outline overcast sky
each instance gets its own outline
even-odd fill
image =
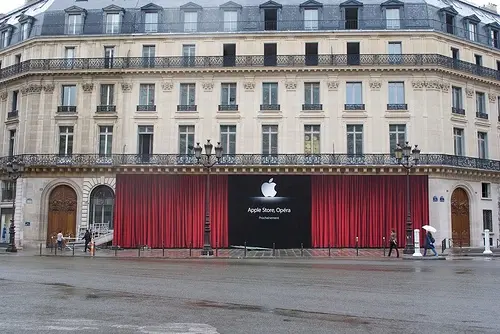
[[[22,5],[25,1],[23,0],[0,0],[0,13],[5,13],[10,11]],[[469,0],[469,1],[477,4],[482,5],[486,4],[490,2],[499,4],[500,6],[500,0]],[[262,3],[266,1],[262,0]],[[154,0],[151,1],[154,2]],[[185,1],[188,2],[188,0]],[[195,2],[197,1],[192,1]]]

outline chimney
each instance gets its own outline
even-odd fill
[[[497,4],[492,3],[488,3],[488,4],[483,6],[482,8],[489,12],[496,14],[498,14],[498,9]]]

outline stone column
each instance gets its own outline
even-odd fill
[[[90,82],[84,82],[82,85],[82,91],[81,89],[82,97],[79,99],[81,103],[78,106],[77,112],[79,116],[80,122],[79,121],[80,126],[77,131],[80,144],[79,147],[78,153],[82,153],[89,154],[96,153],[95,147],[96,143],[94,138],[95,130],[93,116],[95,109],[92,98],[94,89],[94,83]]]
[[[39,129],[38,125],[44,117],[41,114],[43,111],[40,104],[41,94],[43,88],[41,84],[31,83],[21,88],[21,92],[23,99],[23,103],[22,108],[25,112],[20,115],[25,121],[24,122],[23,135],[19,138],[25,142],[20,144],[24,147],[22,153],[27,153],[27,154],[39,152],[36,147],[41,135],[39,131],[44,129]]]
[[[54,137],[57,136],[57,131],[54,131],[55,127],[55,122],[53,121],[57,110],[57,106],[54,102],[57,98],[54,93],[55,89],[55,84],[50,82],[43,85],[43,92],[41,101],[43,101],[40,105],[41,109],[37,132],[42,136],[37,141],[37,148],[36,152],[47,154],[53,154],[57,152],[57,148],[53,146],[56,141]]]

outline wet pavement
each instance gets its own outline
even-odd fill
[[[136,259],[114,258],[13,256],[2,254],[0,258],[0,294],[3,306],[0,315],[0,326],[5,333],[197,333],[201,334],[306,333],[499,333],[498,302],[500,298],[500,261],[495,259],[477,259],[473,261],[390,261],[335,259],[254,259],[250,261],[231,259],[162,259],[146,258]]]

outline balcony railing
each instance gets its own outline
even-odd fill
[[[263,111],[279,111],[280,109],[280,104],[261,104],[260,106],[260,110]]]
[[[344,106],[344,110],[349,111],[364,111],[365,109],[365,104],[345,104]]]
[[[175,166],[196,164],[196,159],[191,155],[165,154],[142,155],[138,154],[114,154],[104,158],[98,154],[75,154],[63,156],[55,154],[25,154],[14,157],[29,167],[49,167],[53,166],[84,167],[104,165],[111,166],[143,165],[164,166]],[[269,164],[287,166],[297,166],[314,164],[324,166],[349,166],[353,165],[368,166],[385,166],[398,165],[393,154],[370,154],[360,155],[338,154],[315,154],[313,160],[309,154],[281,154],[273,155],[271,160],[269,155],[253,154],[232,155],[227,159],[222,159],[221,165],[257,166]],[[500,161],[442,154],[421,154],[419,165],[424,166],[447,166],[495,171],[500,171]],[[13,157],[0,157],[0,165],[5,166]]]
[[[387,104],[387,110],[394,111],[401,110],[405,111],[409,109],[408,108],[407,104]]]
[[[58,106],[57,108],[57,112],[60,113],[76,113],[77,109],[77,107],[75,106]]]
[[[352,62],[353,55],[341,54],[324,54],[317,56],[319,62],[313,66],[332,68],[374,66],[406,66],[414,68],[425,68],[430,67],[445,68],[469,74],[500,81],[500,71],[437,54],[409,54],[399,55],[377,54],[368,54],[356,55],[356,62]],[[0,70],[0,79],[7,79],[22,74],[48,73],[58,71],[73,71],[101,70],[106,72],[125,69],[143,69],[143,57],[138,57],[113,58],[114,66],[111,70],[105,66],[109,59],[103,58],[73,58],[69,67],[67,59],[60,58],[56,59],[35,59],[27,60],[19,64],[6,67]],[[189,66],[186,65],[186,57],[178,56],[166,56],[149,59],[154,63],[152,67],[156,69],[201,68],[219,68],[224,67],[224,56],[205,56],[189,57]],[[276,67],[312,67],[306,61],[309,56],[303,55],[277,55]],[[235,56],[235,67],[245,68],[254,67],[263,67],[265,58],[263,55],[250,55],[246,56]]]
[[[302,110],[305,111],[321,111],[323,109],[323,105],[321,104],[303,104],[302,106]]]
[[[238,111],[238,105],[236,104],[232,105],[219,105],[218,108],[219,111]]]
[[[476,112],[476,118],[484,119],[487,120],[488,118],[488,114],[483,112]]]
[[[114,105],[100,105],[96,107],[96,112],[101,113],[105,113],[116,112],[116,106]]]
[[[465,115],[465,109],[454,107],[452,107],[452,114]]]
[[[144,111],[148,111],[152,112],[156,111],[156,105],[137,105],[137,106],[136,110],[140,112]]]
[[[197,105],[177,105],[177,111],[185,111],[196,112],[197,110]]]
[[[14,110],[7,113],[7,119],[13,119],[18,118],[18,110]]]

